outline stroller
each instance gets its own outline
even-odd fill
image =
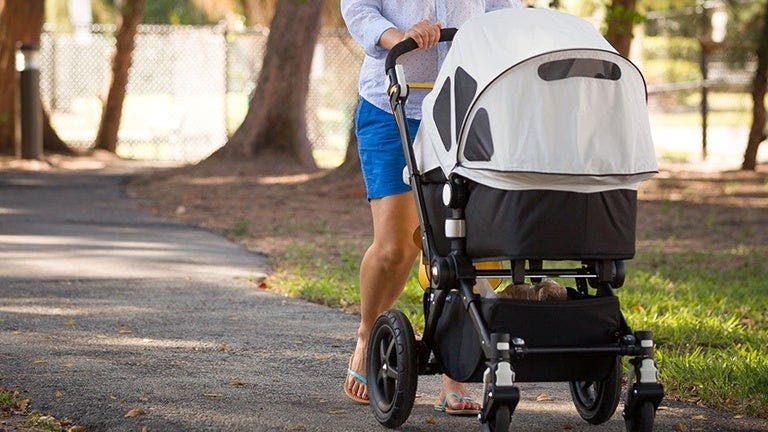
[[[651,432],[656,411],[665,393],[658,382],[651,331],[631,331],[621,312],[614,291],[625,283],[625,261],[634,257],[637,186],[657,171],[646,106],[645,82],[636,66],[618,54],[588,22],[563,13],[543,9],[500,10],[468,20],[460,31],[443,29],[440,42],[453,41],[436,81],[423,106],[422,124],[413,144],[406,125],[404,105],[412,88],[397,57],[418,48],[411,38],[392,48],[386,60],[390,100],[407,160],[407,178],[413,189],[421,226],[422,257],[430,282],[424,296],[425,330],[418,341],[406,316],[398,310],[385,311],[375,322],[367,352],[367,372],[372,413],[383,426],[396,429],[408,418],[414,403],[418,375],[443,373],[460,382],[483,382],[483,408],[478,417],[484,431],[506,431],[521,394],[515,382],[569,382],[573,403],[582,418],[592,424],[602,424],[613,416],[621,396],[622,356],[630,356],[631,368],[623,414],[628,432]],[[534,301],[482,296],[474,289],[478,280],[506,278],[517,284],[549,277],[574,279],[575,288],[567,288],[567,301]],[[489,261],[500,261],[505,265],[483,266]]]

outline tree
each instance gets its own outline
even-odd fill
[[[753,116],[748,141],[741,169],[754,171],[756,167],[758,147],[762,141],[766,140],[766,133],[765,129],[766,121],[766,108],[765,103],[766,87],[768,83],[768,2],[766,2],[765,9],[763,13],[763,22],[761,35],[758,46],[756,50],[757,62],[757,68],[752,82]]]
[[[307,168],[316,168],[306,130],[306,102],[309,86],[309,75],[315,46],[321,25],[321,16],[324,0],[280,0],[277,5],[271,25],[261,72],[244,121],[225,145],[212,156],[219,158],[252,158],[264,154],[278,155]]]
[[[120,21],[115,34],[116,42],[116,47],[112,62],[112,80],[106,101],[104,105],[99,128],[95,141],[95,148],[116,152],[118,135],[123,106],[135,42],[137,31],[143,16],[144,0],[127,0],[122,8]]]
[[[0,5],[0,152],[9,154],[14,152],[15,132],[15,104],[17,85],[17,78],[15,68],[15,58],[17,45],[22,44],[39,45],[42,28],[44,11],[44,0],[5,0]],[[51,125],[49,117],[44,111],[44,150],[72,154],[74,153],[61,139]]]
[[[605,18],[607,27],[605,37],[617,50],[621,54],[628,58],[633,35],[633,26],[642,21],[642,16],[636,10],[636,0],[612,0],[607,9]]]

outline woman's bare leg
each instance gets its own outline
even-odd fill
[[[418,226],[418,219],[414,200],[411,193],[404,193],[372,200],[370,204],[373,218],[374,236],[373,242],[364,255],[360,269],[361,303],[361,320],[357,334],[357,342],[351,365],[352,370],[364,375],[367,343],[375,320],[384,311],[390,309],[402,292],[412,266],[419,251],[413,240],[413,232]],[[466,391],[461,383],[443,377],[442,391],[439,397],[440,404],[447,393],[455,392],[461,395],[466,395]],[[351,392],[361,398],[368,399],[367,387],[349,376],[345,384]],[[450,399],[449,406],[454,409],[465,409],[480,408],[479,403]]]

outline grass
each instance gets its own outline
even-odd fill
[[[768,358],[765,354],[768,337],[768,247],[744,246],[730,250],[671,253],[661,250],[641,251],[635,260],[629,262],[626,286],[619,291],[623,311],[632,328],[652,330],[655,336],[661,378],[671,397],[698,402],[755,417],[766,417],[768,413]],[[367,244],[364,240],[339,242],[329,235],[324,241],[312,244],[296,242],[278,259],[274,288],[288,295],[355,312],[359,301],[357,274],[360,258]],[[404,311],[411,320],[417,332],[423,329],[424,319],[421,309],[422,291],[417,283],[415,266],[402,296],[394,306]]]

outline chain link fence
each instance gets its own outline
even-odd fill
[[[256,28],[233,32],[219,26],[139,26],[119,134],[118,154],[126,158],[196,161],[203,159],[222,146],[245,117],[250,97],[260,71],[268,34],[268,29]],[[103,102],[108,91],[111,59],[114,51],[114,26],[93,26],[89,34],[63,33],[47,28],[41,40],[41,91],[56,130],[67,143],[78,149],[91,149],[97,132]],[[319,38],[312,68],[307,109],[308,133],[317,153],[325,154],[332,163],[338,163],[344,154],[356,100],[357,76],[362,54],[344,29],[324,29]]]

